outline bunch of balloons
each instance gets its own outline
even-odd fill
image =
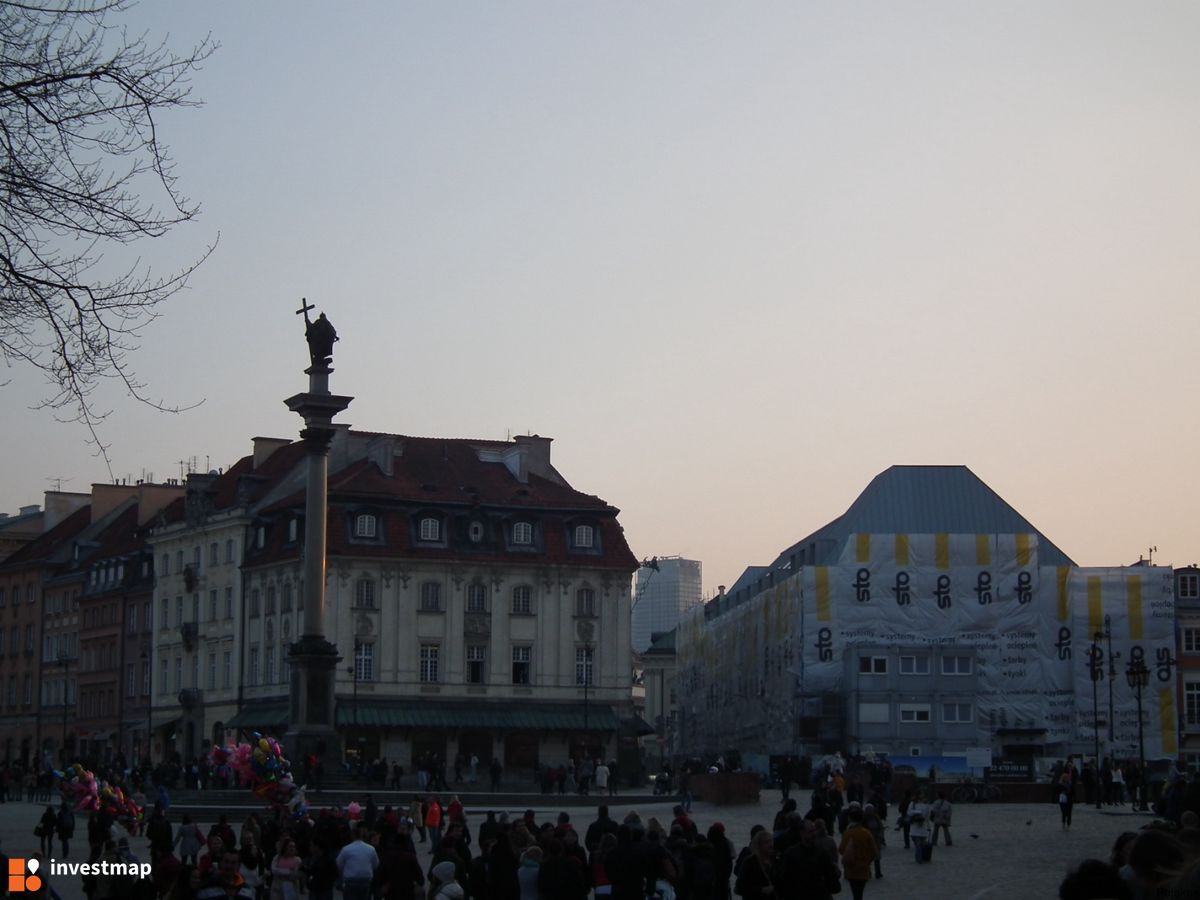
[[[214,767],[227,766],[238,775],[240,783],[250,786],[256,796],[269,803],[288,807],[295,818],[300,819],[307,815],[308,808],[304,798],[304,789],[296,785],[289,770],[289,762],[283,754],[283,750],[277,739],[255,732],[251,742],[241,742],[235,746],[213,747],[208,756]]]
[[[71,803],[76,811],[87,812],[103,812],[130,828],[144,818],[144,808],[125,795],[119,786],[114,787],[105,781],[97,779],[95,775],[77,762],[62,771],[56,770],[54,774],[59,779],[62,795],[67,802]]]

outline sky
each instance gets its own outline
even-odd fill
[[[186,264],[218,237],[217,249],[144,334],[133,366],[153,397],[195,409],[175,415],[151,411],[111,388],[96,398],[111,414],[102,427],[116,477],[179,477],[182,460],[217,469],[250,452],[253,435],[296,437],[301,422],[281,401],[306,386],[301,296],[338,327],[332,390],[356,398],[339,420],[365,430],[490,440],[528,432],[554,437],[553,462],[573,486],[615,504],[636,556],[680,554],[703,561],[706,594],[841,514],[874,476],[892,464],[965,464],[1081,565],[1126,565],[1156,546],[1155,561],[1178,566],[1200,560],[1196,338],[1200,320],[1200,5],[1188,2],[820,3],[330,3],[216,0],[203,3],[142,3],[123,18],[183,51],[210,34],[222,46],[192,81],[203,108],[172,112],[159,121],[183,191],[203,206],[200,218],[138,251],[163,272]],[[12,367],[0,392],[6,434],[0,512],[37,502],[55,483],[80,492],[109,477],[82,430],[31,408],[47,393],[39,375]]]

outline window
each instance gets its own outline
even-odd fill
[[[161,600],[161,605],[160,628],[166,630],[169,625],[169,599],[164,596]]]
[[[142,696],[149,696],[151,692],[151,663],[148,659],[142,662]]]
[[[885,724],[889,722],[890,718],[890,705],[885,702],[880,703],[876,702],[865,702],[859,704],[859,723],[876,724]]]
[[[589,549],[593,547],[594,537],[594,531],[592,526],[588,525],[577,525],[574,530],[574,546],[579,549]]]
[[[225,619],[233,619],[233,591],[232,587],[225,587]]]
[[[222,681],[222,687],[227,689],[232,686],[232,655],[231,651],[225,651],[223,654],[222,666],[223,664]]]
[[[1200,574],[1196,573],[1181,573],[1178,578],[1178,595],[1180,599],[1200,599]]]
[[[127,604],[127,633],[132,634],[136,634],[137,630],[137,604]]]
[[[528,586],[516,586],[512,592],[512,614],[532,614],[532,589]]]
[[[356,681],[369,682],[374,680],[373,653],[375,644],[368,642],[356,643],[355,650],[354,676]]]
[[[931,711],[928,704],[921,705],[901,706],[899,709],[901,723],[929,723],[931,720]]]
[[[1185,653],[1200,653],[1200,628],[1192,627],[1185,627],[1183,630],[1183,649]]]
[[[260,615],[260,597],[259,590],[256,588],[250,591],[249,615],[252,617],[256,617]]]
[[[183,676],[182,657],[175,657],[175,688],[176,692],[182,690],[183,686]]]
[[[471,645],[466,648],[467,673],[467,684],[483,684],[485,680],[485,647],[481,645]]]
[[[15,625],[11,627],[10,636],[10,644],[9,655],[18,655],[20,651],[20,625]]]
[[[227,539],[225,543],[225,563],[234,563],[234,541],[231,539]]]
[[[375,596],[375,584],[373,580],[364,578],[357,581],[355,593],[355,605],[360,608],[374,609],[376,605]]]
[[[208,561],[210,566],[214,566],[218,564],[219,558],[219,548],[217,543],[214,542],[209,545],[209,550]]]
[[[217,657],[215,652],[208,655],[208,664],[206,685],[208,689],[216,689]]]
[[[218,617],[218,593],[215,589],[209,592],[208,617],[209,621],[215,621]]]
[[[419,529],[419,540],[429,542],[435,542],[440,540],[441,524],[438,519],[431,517],[425,517],[420,520]]]
[[[478,583],[470,584],[467,591],[466,611],[470,612],[487,612],[487,588],[484,584]]]
[[[972,657],[968,656],[944,656],[942,659],[942,675],[970,675],[972,670]]]
[[[28,673],[24,675],[23,682],[23,686],[22,699],[23,705],[30,705],[32,701],[32,681],[31,674]]]
[[[265,673],[264,684],[271,684],[275,683],[275,675],[276,671],[275,664],[276,660],[274,648],[271,644],[271,635],[268,633],[265,657]]]
[[[176,571],[182,573],[184,568],[184,553],[182,549],[176,551]]]
[[[529,685],[531,673],[531,648],[527,646],[513,646],[512,651],[512,684],[517,685]]]
[[[900,656],[899,661],[899,670],[901,675],[927,675],[930,673],[929,656]]]
[[[26,653],[31,653],[35,650],[34,631],[34,626],[31,624],[27,624],[25,632],[25,649]]]
[[[859,656],[859,675],[875,675],[886,674],[888,670],[886,657],[876,656]]]
[[[169,670],[169,665],[168,660],[164,658],[161,662],[160,670],[159,687],[160,694],[165,694],[169,692],[168,674]]]
[[[971,703],[942,703],[942,721],[945,723],[973,723],[972,707]]]
[[[176,599],[176,627],[182,626],[184,619],[184,610],[183,597],[179,595]]]
[[[428,612],[435,612],[441,610],[440,590],[441,586],[438,582],[426,582],[421,585],[421,600],[420,610]]]
[[[293,608],[293,584],[289,581],[282,584],[281,612],[291,612]]]
[[[473,521],[469,524],[468,533],[469,540],[473,543],[481,543],[484,537],[484,524],[478,521]]]
[[[438,665],[440,648],[438,644],[422,644],[420,648],[420,681],[427,683],[437,682],[439,678]]]
[[[249,683],[257,686],[259,678],[259,648],[255,646],[250,649],[249,670]]]
[[[197,572],[198,573],[201,567],[201,547],[198,545],[193,548],[193,565]]]
[[[377,533],[377,518],[372,514],[361,514],[356,517],[355,522],[354,533],[355,537],[371,539],[375,538]]]
[[[294,517],[288,520],[287,542],[291,543],[297,541],[298,529],[298,520]]]
[[[128,663],[126,667],[127,683],[127,696],[132,697],[136,696],[137,681],[136,676],[136,666],[132,663]]]
[[[585,646],[576,648],[576,666],[575,683],[580,686],[593,684],[593,647]]]
[[[150,632],[152,629],[153,601],[146,601],[143,610],[143,632]]]
[[[196,623],[200,622],[200,597],[198,593],[192,595],[191,602],[191,622]]]
[[[589,588],[580,588],[576,594],[576,616],[596,616],[595,601],[595,593],[593,589]]]
[[[200,685],[199,678],[199,655],[197,654],[191,658],[191,674],[190,685],[192,689],[198,689]]]
[[[276,591],[274,585],[270,585],[266,588],[265,597],[265,615],[273,615],[276,611]]]
[[[525,522],[518,522],[513,524],[512,539],[513,544],[526,546],[532,544],[532,527],[531,523]]]

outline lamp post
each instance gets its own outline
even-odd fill
[[[347,671],[352,676],[353,692],[353,702],[352,704],[353,714],[352,724],[356,742],[359,740],[358,733],[357,699],[358,671],[358,666],[361,643],[356,639],[354,643],[353,658],[352,664]],[[361,766],[362,762],[360,753],[359,765]]]
[[[1093,712],[1095,755],[1095,770],[1093,774],[1093,788],[1097,809],[1101,809],[1103,805],[1103,786],[1100,776],[1100,753],[1098,711],[1098,681],[1103,677],[1102,652],[1099,646],[1099,641],[1103,635],[1099,632],[1095,632],[1088,656],[1089,672],[1093,687]]]
[[[139,656],[146,674],[147,698],[147,727],[144,757],[142,763],[143,767],[148,766],[150,761],[152,742],[152,699],[153,695],[152,686],[153,669],[150,654],[144,649]]]
[[[1145,784],[1146,781],[1142,708],[1142,691],[1148,684],[1150,672],[1145,664],[1141,648],[1135,646],[1130,653],[1130,660],[1126,675],[1129,686],[1135,690],[1137,702],[1138,728],[1139,763],[1138,790],[1141,798],[1135,798],[1137,807],[1143,811],[1147,808]]]
[[[589,689],[592,678],[593,656],[593,645],[589,642],[583,645],[584,655],[582,676],[584,691],[584,731],[585,753],[588,744],[589,720]]]
[[[66,749],[67,741],[68,719],[69,679],[69,668],[70,658],[64,650],[60,656],[59,662],[63,667],[64,674],[63,678],[64,684],[63,707],[62,734],[61,753],[63,766],[68,765],[67,753]]]

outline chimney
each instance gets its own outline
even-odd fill
[[[289,445],[292,440],[286,439],[263,437],[253,437],[253,470],[256,471],[278,450]]]
[[[91,501],[90,493],[47,491],[44,495],[43,533],[52,529],[78,510],[88,505]]]
[[[138,525],[142,526],[155,515],[177,498],[183,495],[184,491],[182,487],[163,485],[143,482],[136,485],[138,501]]]
[[[95,523],[122,503],[137,495],[137,487],[119,484],[93,483],[92,488],[91,522]]]
[[[530,436],[514,436],[514,442],[517,446],[520,456],[518,480],[524,483],[528,481],[528,475],[533,474],[554,482],[565,485],[565,481],[551,464],[551,448],[552,438],[545,438],[538,435]]]

